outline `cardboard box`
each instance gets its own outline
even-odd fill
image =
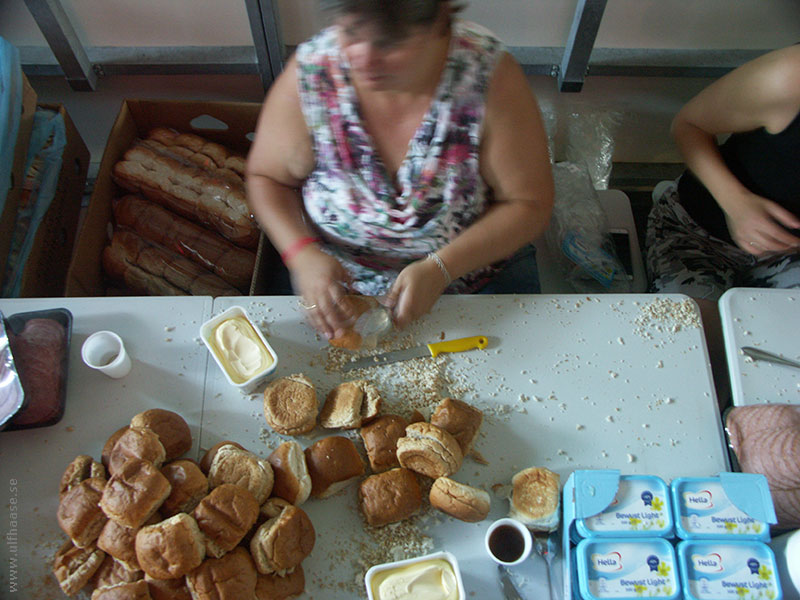
[[[24,176],[24,170],[33,123],[37,99],[37,95],[23,73],[22,111],[20,118],[20,123],[15,146],[14,161],[12,168],[10,186],[0,220],[0,280],[5,272],[11,240],[11,236],[14,226],[20,198]]]
[[[151,100],[128,99],[123,102],[105,148],[95,185],[78,239],[67,276],[66,296],[103,296],[107,293],[101,262],[102,251],[108,243],[110,230],[113,220],[111,200],[123,192],[112,180],[112,168],[137,137],[143,137],[154,127],[168,127],[184,132],[190,132],[224,145],[235,152],[246,156],[250,145],[248,134],[254,132],[261,107],[260,103]],[[271,247],[262,234],[257,253],[256,272],[263,268],[261,256],[273,256],[264,246]],[[263,281],[262,277],[254,276],[251,282],[251,293],[257,293],[259,288],[254,287],[255,280]]]
[[[63,296],[67,273],[75,240],[90,159],[90,153],[63,105],[40,105],[41,107],[59,112],[65,121],[66,143],[62,156],[62,164],[59,174],[55,195],[48,210],[39,226],[23,272],[20,293],[20,297],[50,297]]]

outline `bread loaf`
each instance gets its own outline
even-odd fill
[[[239,291],[212,273],[180,255],[156,246],[131,232],[118,231],[114,233],[111,244],[104,249],[102,259],[105,272],[112,278],[123,283],[133,292],[145,295],[209,295],[213,296],[240,295]]]
[[[210,227],[234,243],[246,248],[256,248],[259,236],[259,229],[249,210],[243,182],[229,176],[209,171],[176,154],[162,151],[156,144],[137,142],[123,155],[123,159],[115,164],[112,170],[114,180],[125,189],[141,193],[148,198],[191,220]]]
[[[248,291],[255,264],[255,253],[235,245],[215,232],[206,229],[170,211],[155,203],[136,195],[128,195],[113,201],[113,208],[116,226],[121,228],[128,229],[148,240],[156,243],[189,259],[217,275],[222,279],[242,292]]]

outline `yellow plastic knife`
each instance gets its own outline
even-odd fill
[[[354,361],[346,363],[342,368],[343,371],[366,368],[422,357],[435,357],[444,352],[461,352],[473,349],[484,349],[488,343],[488,338],[483,335],[479,335],[428,344],[408,349],[392,351],[380,354],[364,357]]]

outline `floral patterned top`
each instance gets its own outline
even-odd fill
[[[487,92],[491,75],[503,51],[502,45],[489,31],[467,21],[454,20],[446,65],[432,102],[411,140],[393,183],[364,125],[346,59],[340,52],[334,27],[327,28],[297,48],[299,94],[304,117],[311,134],[316,163],[302,190],[305,209],[325,245],[352,275],[357,293],[376,295],[385,294],[402,268],[445,245],[484,214],[491,195],[479,172],[479,153]],[[470,273],[450,284],[449,292],[470,292],[482,287],[498,269],[496,264]]]

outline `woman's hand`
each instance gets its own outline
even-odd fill
[[[738,199],[726,214],[729,229],[732,238],[741,249],[756,256],[784,253],[797,250],[800,246],[800,239],[783,228],[796,229],[800,228],[800,219],[776,203],[755,194],[748,193]]]
[[[439,267],[432,259],[421,259],[410,264],[401,271],[385,299],[385,305],[393,310],[394,322],[398,328],[402,328],[430,311],[447,286],[445,278]]]
[[[328,339],[343,335],[346,328],[352,326],[355,318],[345,303],[340,302],[346,294],[350,281],[350,275],[338,260],[314,246],[306,246],[288,264],[294,288],[301,297],[303,305],[314,328]]]

